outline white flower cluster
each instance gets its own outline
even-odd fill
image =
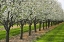
[[[13,15],[13,20],[16,19],[14,20],[19,20],[26,19],[33,20],[34,18],[42,20],[47,20],[48,19],[55,20],[59,20],[57,21],[63,20],[64,16],[64,13],[59,4],[54,0],[0,0],[0,21],[7,20],[8,14],[9,11],[9,21],[10,19]]]

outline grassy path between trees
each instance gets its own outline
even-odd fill
[[[50,31],[44,35],[40,36],[41,37],[37,39],[33,42],[64,42],[64,23],[63,23],[57,27],[51,31]]]
[[[20,28],[14,28],[16,29],[11,29],[10,32],[10,37],[20,34]],[[1,31],[0,29],[0,40],[5,39],[6,35],[6,31],[5,30]],[[24,32],[25,32],[29,31],[29,27],[28,26],[24,26],[24,30],[23,28]],[[34,30],[34,26],[32,24],[32,30]],[[36,27],[38,28],[39,27],[38,23]]]

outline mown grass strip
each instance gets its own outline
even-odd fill
[[[16,29],[11,29],[10,32],[10,37],[20,34],[20,28],[14,28]],[[6,35],[6,31],[4,30],[5,31],[0,31],[0,40],[3,39],[5,39]],[[24,28],[24,32],[26,32],[30,29],[29,28],[28,26],[24,26],[23,30]],[[39,28],[39,25],[37,23],[36,28]],[[32,30],[34,30],[34,26],[32,24]]]
[[[64,23],[60,25],[51,31],[50,31],[44,35],[40,36],[42,37],[34,41],[37,42],[64,42]]]
[[[5,28],[2,26],[0,26],[0,28]]]

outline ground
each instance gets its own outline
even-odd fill
[[[41,37],[40,36],[45,34],[49,31],[53,29],[59,25],[54,26],[56,25],[53,26],[51,27],[46,30],[47,29],[43,30],[42,28],[40,32],[37,28],[37,32],[35,33],[33,29],[32,31],[32,35],[30,36],[29,37],[28,32],[26,32],[23,34],[23,38],[24,39],[20,40],[20,34],[12,37],[10,38],[10,42],[33,42],[31,41],[36,40],[37,37]],[[1,40],[0,42],[5,42],[5,38],[4,40]]]

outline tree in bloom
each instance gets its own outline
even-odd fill
[[[17,7],[12,4],[14,3],[9,0],[1,0],[0,3],[0,22],[4,27],[6,31],[6,42],[9,42],[9,32],[12,25],[13,27],[13,25],[16,21],[16,16],[17,16],[16,12],[16,8],[14,7]]]
[[[21,31],[20,32],[21,36],[20,34],[20,39],[22,39],[23,35],[23,27],[27,22],[29,25],[29,37],[31,34],[31,27],[32,23],[34,23],[34,27],[35,33],[37,31],[36,28],[36,24],[39,23],[39,31],[41,31],[41,25],[43,22],[43,25],[44,26],[44,22],[46,22],[46,30],[47,28],[47,21],[48,23],[48,28],[50,24],[51,19],[53,21],[59,21],[63,20],[64,17],[62,16],[64,16],[63,13],[64,15],[63,11],[59,5],[55,0],[0,0],[0,22],[4,27],[6,31],[6,42],[9,42],[9,33],[11,26],[14,26],[12,25],[19,22],[20,23]],[[43,27],[43,30],[45,28]]]

